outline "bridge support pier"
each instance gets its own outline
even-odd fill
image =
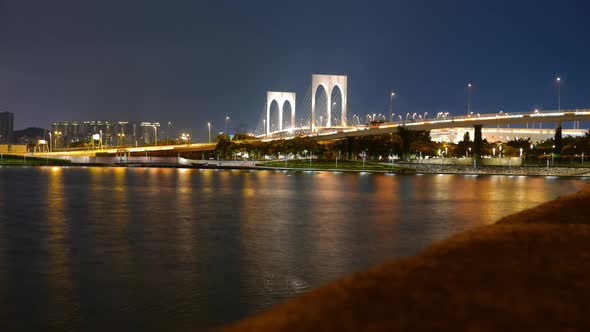
[[[561,154],[562,146],[563,145],[562,140],[562,126],[561,122],[556,122],[556,127],[554,139],[554,146],[553,153],[556,154]]]
[[[482,136],[482,125],[474,125],[474,140],[473,153],[473,157],[475,161],[476,164],[480,164],[481,160],[481,156]]]

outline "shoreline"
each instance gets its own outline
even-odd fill
[[[365,173],[411,175],[465,175],[478,176],[482,175],[521,176],[550,176],[572,178],[583,178],[590,177],[590,167],[554,167],[524,166],[515,167],[497,166],[479,166],[475,168],[471,166],[443,165],[415,164],[410,163],[394,164],[406,168],[401,170],[386,170],[322,168],[277,167],[258,165],[254,162],[216,161],[211,163],[188,164],[168,163],[113,163],[109,164],[103,163],[49,163],[45,164],[39,163],[1,163],[0,168],[9,167],[115,167],[138,168],[169,168],[202,169],[259,170],[293,171],[298,172],[332,172]]]
[[[389,260],[363,271],[354,273],[294,297],[270,309],[222,327],[217,331],[295,331],[312,330],[335,331],[395,331],[466,330],[489,331],[511,330],[556,331],[568,327],[572,330],[587,330],[590,320],[587,316],[586,304],[590,286],[586,281],[590,269],[588,243],[590,236],[589,208],[590,186],[586,185],[582,190],[502,218],[492,225],[481,226],[432,244],[411,257]]]

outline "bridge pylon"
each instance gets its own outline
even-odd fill
[[[313,133],[315,129],[315,97],[319,86],[323,87],[326,93],[327,99],[327,127],[331,127],[331,119],[332,107],[331,96],[334,88],[338,87],[342,96],[342,102],[341,125],[346,127],[347,101],[347,76],[343,75],[330,75],[312,74],[312,99],[310,129]]]
[[[283,131],[283,117],[284,105],[288,102],[291,107],[291,128],[295,128],[296,99],[296,92],[283,92],[267,91],[267,102],[266,109],[267,107],[265,127],[264,129],[267,136],[270,134],[270,129],[271,125],[270,120],[270,110],[272,102],[276,101],[279,107],[279,125],[278,127],[279,131]]]

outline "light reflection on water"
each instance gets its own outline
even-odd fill
[[[196,330],[220,325],[259,311],[307,289],[391,258],[410,255],[431,243],[467,229],[491,223],[503,216],[581,188],[587,181],[533,177],[433,175],[414,176],[319,172],[229,171],[147,168],[1,168],[0,176],[0,319],[11,327],[42,330]]]

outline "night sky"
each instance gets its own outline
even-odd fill
[[[557,108],[555,76],[562,76],[562,108],[590,108],[590,4],[586,1],[520,1],[516,0],[472,1],[256,1],[50,0],[0,0],[0,110],[15,113],[15,129],[33,126],[48,128],[52,120],[113,120],[172,121],[177,129],[190,129],[197,138],[206,138],[206,121],[220,129],[226,114],[231,117],[231,128],[243,123],[253,130],[261,119],[267,90],[298,92],[298,103],[310,92],[311,73],[344,74],[349,76],[349,115],[389,111],[388,91],[396,90],[395,113],[448,111],[457,115],[466,113],[466,82],[473,82],[472,109],[476,112],[513,112]]]

